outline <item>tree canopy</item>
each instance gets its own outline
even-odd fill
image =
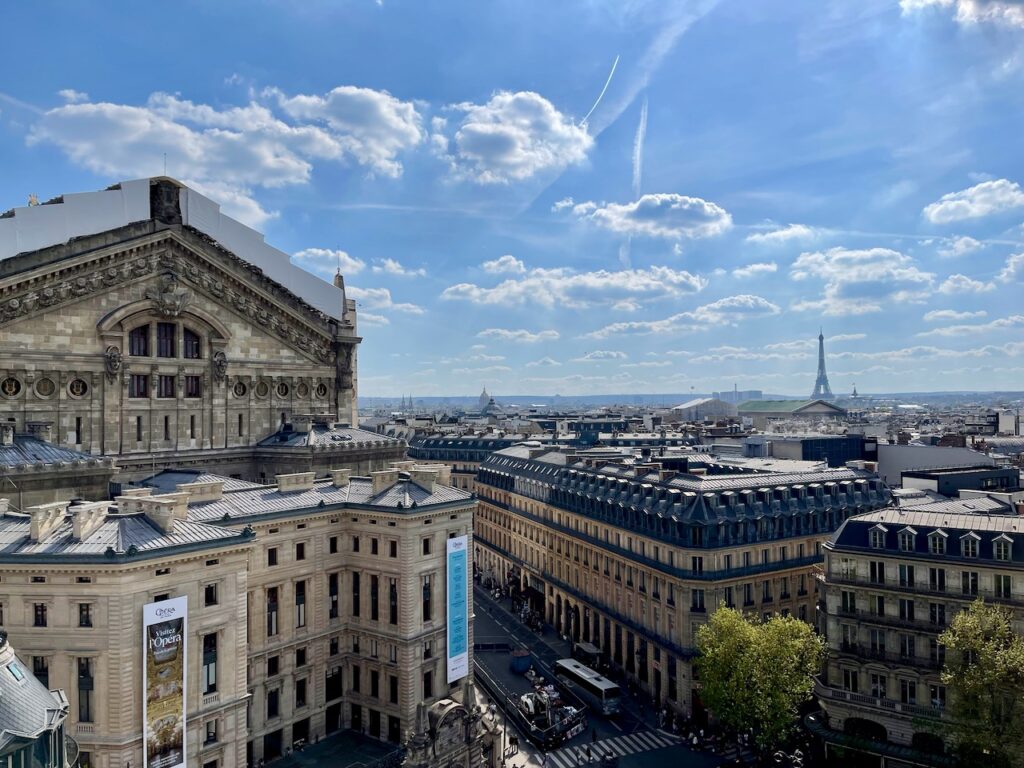
[[[947,660],[941,679],[948,689],[957,751],[972,764],[983,761],[990,766],[1024,766],[1024,703],[1019,699],[1024,688],[1024,640],[1013,631],[1012,611],[1007,607],[986,603],[981,598],[954,617],[949,627],[938,639],[947,647]]]
[[[756,745],[764,751],[776,747],[791,733],[796,723],[799,706],[810,698],[813,690],[813,677],[821,670],[826,645],[805,622],[789,617],[775,616],[764,622],[729,608],[722,608],[715,611],[697,635],[698,656],[696,660],[702,701],[726,727],[739,731],[754,728]]]

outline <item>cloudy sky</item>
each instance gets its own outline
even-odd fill
[[[828,336],[830,378],[836,392],[1022,388],[1024,367],[1024,94],[1024,6],[1014,0],[863,0],[859,2],[708,0],[417,1],[409,0],[311,0],[302,4],[251,0],[240,2],[183,2],[151,12],[142,4],[19,3],[6,8],[0,101],[0,209],[137,177],[167,172],[215,199],[307,269],[329,278],[340,265],[360,307],[362,394],[512,394],[710,391],[734,386],[802,395],[813,387],[818,327]]]

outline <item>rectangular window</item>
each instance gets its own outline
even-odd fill
[[[389,556],[392,558],[398,558],[398,543],[394,539],[389,542]]]
[[[885,549],[885,532],[877,528],[870,530],[870,547],[876,549]]]
[[[1010,542],[1004,539],[998,539],[994,541],[993,548],[995,559],[1001,561],[1008,561],[1010,558]]]
[[[163,437],[164,441],[171,441],[170,426],[170,417],[167,415],[163,415]]]
[[[352,536],[352,552],[356,553],[360,552],[360,536]]]
[[[201,340],[199,335],[187,328],[183,330],[183,357],[187,359],[199,359],[201,356]]]
[[[423,622],[428,622],[432,620],[432,575],[426,575],[423,577],[422,590],[422,612]]]
[[[149,398],[148,383],[148,376],[144,374],[131,374],[129,381],[129,398]]]
[[[904,531],[899,533],[899,547],[901,551],[908,552],[912,552],[914,549],[914,535],[908,531]]]
[[[195,439],[197,436],[197,420],[195,414],[190,414],[189,419],[189,435],[191,439]]]
[[[877,698],[887,698],[887,676],[882,674],[872,673],[870,677],[871,685],[871,696]]]
[[[134,329],[129,332],[129,356],[149,357],[149,325],[145,325]]]
[[[302,580],[295,583],[295,612],[296,628],[301,628],[306,626],[306,581]]]
[[[946,574],[945,569],[939,568],[929,568],[929,586],[932,591],[944,592],[946,589]]]
[[[978,593],[978,572],[963,571],[961,574],[962,586],[962,593],[965,595],[976,596]]]
[[[174,323],[168,323],[162,322],[157,324],[157,357],[172,358],[176,357],[176,332],[177,328]]]
[[[428,700],[433,697],[433,674],[431,670],[427,670],[423,672],[423,699]]]
[[[898,568],[899,578],[899,586],[904,587],[914,587],[916,580],[915,566],[912,565],[900,564]]]
[[[47,627],[47,605],[43,603],[34,603],[33,626],[38,627]]]
[[[397,579],[391,578],[389,581],[389,623],[392,625],[398,625],[398,594]]]
[[[267,676],[272,677],[278,675],[280,672],[280,657],[277,655],[267,657]]]
[[[266,617],[266,631],[267,637],[272,637],[277,635],[279,630],[278,623],[278,613],[279,609],[278,596],[278,587],[268,587],[267,592]]]
[[[204,695],[217,692],[217,633],[211,633],[203,636],[202,647],[202,663],[201,680],[202,690]]]
[[[378,539],[375,537],[371,539],[371,555],[379,555],[378,543],[379,545]]]
[[[945,654],[946,650],[944,645],[940,644],[936,638],[931,638],[929,641],[930,653],[930,659],[933,664],[942,665],[945,663]]]
[[[946,551],[946,541],[943,535],[936,533],[929,536],[929,550],[932,555],[944,555]]]
[[[769,602],[773,600],[772,591],[772,584],[770,580],[763,580],[762,583],[762,602]]]
[[[917,701],[917,682],[913,680],[900,679],[900,700],[902,704],[916,705]]]
[[[370,677],[370,684],[371,682],[370,693],[371,697],[376,698],[380,698],[380,674],[378,670],[371,670]]]
[[[856,592],[845,590],[841,592],[841,611],[847,613],[852,613],[856,611]]]
[[[278,551],[276,547],[272,547],[267,550],[267,566],[276,566],[278,563]]]
[[[205,732],[204,745],[215,744],[218,740],[218,733],[217,720],[211,720],[206,722],[205,727]]]
[[[176,397],[175,384],[175,376],[171,375],[164,375],[162,374],[157,377],[157,396],[160,398],[172,398]]]
[[[703,574],[703,557],[699,556],[692,556],[691,559],[691,569],[694,574]]]
[[[342,671],[340,667],[335,667],[327,671],[325,678],[326,700],[329,701],[342,697],[343,693],[342,676]]]
[[[422,539],[422,555],[427,556],[431,554],[431,537],[426,537]]]
[[[360,585],[360,572],[352,572],[352,617],[360,617],[360,594],[361,590]]]
[[[49,682],[48,661],[46,657],[38,656],[32,656],[33,675],[45,686],[49,689]]]
[[[870,650],[877,654],[884,654],[886,650],[886,631],[878,629],[871,629],[869,633]]]
[[[78,721],[85,723],[93,722],[94,714],[94,704],[93,700],[94,688],[94,681],[92,667],[92,660],[88,658],[79,658],[77,662],[78,672],[78,702],[79,712]]]
[[[296,560],[299,561],[304,560],[306,556],[305,547],[305,543],[296,543]]]
[[[306,665],[307,661],[307,652],[306,648],[300,648],[295,650],[295,667],[302,667]]]
[[[91,604],[87,603],[80,603],[78,607],[79,609],[79,627],[89,628],[93,626],[91,610]]]
[[[698,612],[704,612],[705,608],[705,594],[703,589],[692,589],[691,611]]]
[[[339,617],[339,573],[332,573],[328,575],[329,609],[329,618],[332,619]]]
[[[859,686],[859,678],[858,671],[854,669],[843,669],[843,686],[844,690],[855,693],[858,692]]]
[[[945,626],[946,622],[946,605],[934,602],[929,604],[929,611],[931,623],[938,626]]]
[[[338,536],[333,536],[329,538],[329,554],[336,554],[338,551]]]
[[[996,597],[1004,599],[1012,599],[1011,582],[1011,576],[1003,574],[996,574],[994,578]]]
[[[204,588],[204,606],[214,606],[218,604],[218,584],[207,584]]]
[[[885,565],[884,561],[870,561],[870,579],[871,583],[880,584],[885,584]]]
[[[266,711],[268,720],[280,716],[280,693],[279,689],[274,689],[267,692],[267,704]]]
[[[965,558],[978,558],[978,540],[972,536],[968,535],[961,540],[963,553],[962,553]]]
[[[392,704],[399,704],[399,678],[394,675],[389,675],[389,702]]]
[[[361,668],[357,665],[352,665],[352,691],[359,694],[361,687]]]
[[[916,647],[915,636],[910,634],[901,633],[899,637],[900,639],[900,657],[906,659],[913,659],[916,655]]]
[[[946,705],[946,690],[945,686],[932,684],[929,687],[930,698],[932,707],[939,709],[944,709]]]
[[[295,684],[295,707],[304,707],[307,703],[307,681],[305,678],[297,680]]]
[[[376,622],[379,618],[379,577],[375,575],[370,575],[370,619]]]
[[[900,619],[906,621],[915,621],[915,603],[913,599],[900,598],[899,603],[899,611]]]
[[[198,398],[202,396],[201,383],[202,377],[197,375],[185,375],[185,397],[190,398]]]

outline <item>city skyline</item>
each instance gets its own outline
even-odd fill
[[[53,24],[44,68],[29,36],[11,42],[0,104],[0,208],[166,172],[223,204],[225,212],[260,230],[299,265],[329,280],[340,265],[360,317],[360,391],[366,395],[472,393],[484,385],[503,394],[662,393],[754,388],[797,395],[812,391],[819,324],[824,327],[829,378],[833,392],[1019,390],[1024,320],[1011,302],[1024,276],[1022,155],[1012,140],[1021,117],[1024,19],[1011,3],[889,2],[749,8],[737,3],[586,3],[547,8],[456,3],[433,9],[370,0],[338,6],[316,4],[295,15],[276,2],[244,15],[241,5],[189,6],[159,22],[184,48],[171,67],[152,67],[160,51],[122,43],[155,18],[138,9],[89,11],[91,34],[82,36],[84,10],[64,8]],[[11,22],[30,28],[47,12],[45,5],[11,9]],[[117,42],[120,57],[89,57],[88,50]]]

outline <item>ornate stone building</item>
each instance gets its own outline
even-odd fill
[[[45,433],[46,442],[96,457],[115,457],[123,480],[137,479],[162,467],[200,465],[208,471],[256,479],[310,468],[310,453],[324,458],[323,464],[372,471],[404,456],[404,444],[356,429],[357,326],[354,301],[346,298],[341,275],[331,285],[292,265],[287,255],[265,244],[261,235],[220,213],[218,205],[172,179],[158,178],[125,182],[100,192],[68,196],[0,215],[0,417],[16,434]],[[302,415],[310,428],[314,416],[323,427],[349,429],[332,440],[289,455],[264,450],[268,436],[283,432],[299,433]],[[8,465],[4,475],[16,484],[33,470],[25,464]]]

